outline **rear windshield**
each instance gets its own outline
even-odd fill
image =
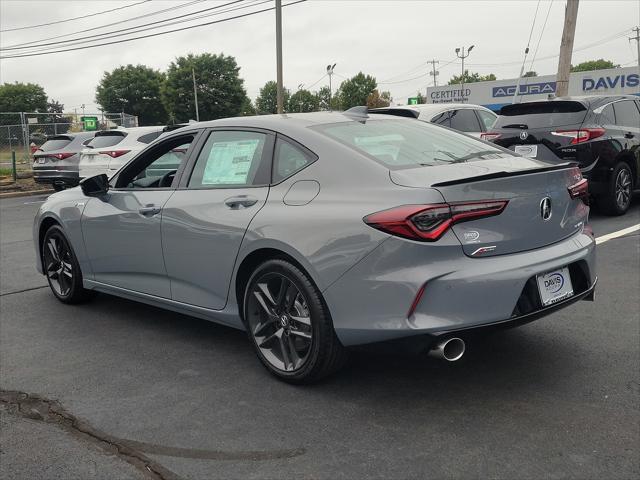
[[[45,152],[50,151],[59,150],[67,146],[73,139],[69,137],[57,137],[49,139],[42,144],[39,149]]]
[[[392,169],[397,168],[408,168],[418,166],[429,166],[461,162],[482,158],[493,158],[510,155],[503,150],[466,136],[425,122],[392,119],[388,120],[369,120],[364,123],[354,122],[320,125],[313,128]]]
[[[154,140],[159,137],[162,132],[163,131],[159,130],[158,131],[145,134],[139,137],[138,138],[137,140],[142,143],[148,144],[150,143]]]
[[[88,142],[86,146],[92,148],[101,148],[113,146],[121,142],[125,138],[126,134],[122,132],[111,132],[99,135],[96,135],[92,140]]]
[[[511,128],[528,129],[560,126],[565,125],[581,125],[587,113],[587,109],[582,103],[573,101],[548,101],[544,102],[537,102],[523,103],[504,106],[500,111],[500,115],[493,128]]]

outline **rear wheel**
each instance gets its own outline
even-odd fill
[[[329,312],[318,290],[305,273],[294,265],[284,260],[268,260],[258,267],[248,282],[244,298],[244,319],[248,334],[259,358],[268,370],[277,377],[291,383],[309,383],[331,374],[342,366],[346,358],[346,351],[335,334]]]
[[[59,226],[55,225],[49,228],[45,234],[42,246],[42,254],[43,268],[52,292],[61,302],[71,304],[79,303],[86,300],[91,296],[92,292],[83,288],[82,273],[78,262],[72,248],[63,231]]]
[[[614,168],[612,172],[607,190],[603,195],[598,198],[598,203],[604,212],[610,215],[622,215],[628,210],[631,203],[631,199],[633,187],[632,173],[628,164],[624,162],[619,162]]]

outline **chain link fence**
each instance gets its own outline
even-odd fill
[[[32,168],[32,153],[45,142],[48,136],[84,131],[86,125],[82,118],[95,117],[97,130],[112,129],[121,126],[126,128],[138,126],[138,120],[136,116],[123,113],[50,113],[28,112],[0,112],[0,176],[9,176],[14,175],[13,168],[17,170],[18,176],[29,176]]]

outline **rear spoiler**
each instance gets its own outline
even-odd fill
[[[579,163],[573,162],[567,162],[551,166],[510,172],[502,171],[489,174],[448,181],[432,184],[431,187],[439,187],[456,185],[500,178],[511,177],[536,173],[540,173],[577,167]]]

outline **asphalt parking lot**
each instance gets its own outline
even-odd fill
[[[32,219],[42,197],[25,197],[0,200],[0,414],[1,418],[0,473],[1,478],[158,478],[173,479],[236,478],[584,478],[638,478],[640,474],[640,241],[639,231],[600,244],[598,254],[599,283],[595,303],[582,302],[526,326],[477,339],[461,361],[450,365],[433,359],[355,351],[346,369],[315,387],[296,387],[274,380],[260,365],[242,332],[101,294],[91,304],[69,307],[56,301],[35,269],[31,235]],[[597,237],[640,223],[640,198],[625,217],[610,218],[592,214],[592,224]]]

